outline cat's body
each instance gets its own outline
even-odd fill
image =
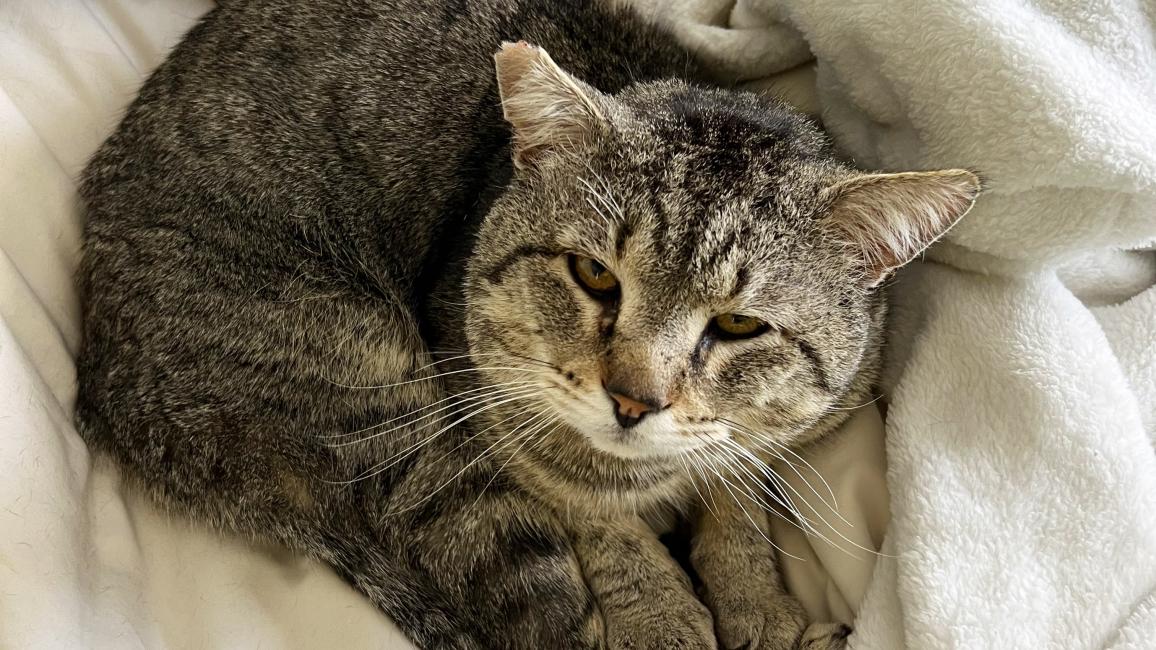
[[[723,436],[720,412],[756,408],[774,420],[779,449],[821,436],[868,395],[879,352],[883,298],[860,278],[873,270],[814,233],[815,211],[854,195],[857,176],[831,160],[819,135],[801,119],[749,96],[651,80],[695,76],[694,60],[664,35],[626,13],[589,2],[534,0],[435,4],[421,0],[256,0],[219,7],[197,26],[146,84],[124,121],[90,164],[82,192],[88,211],[84,267],[86,345],[80,361],[79,422],[89,444],[110,456],[162,503],[222,529],[285,543],[329,562],[424,647],[713,647],[716,628],[724,644],[790,648],[804,628],[800,607],[782,593],[754,486],[746,510],[731,504],[704,511],[698,494],[714,480],[691,470],[683,453],[656,452],[648,437]],[[735,298],[753,286],[788,303],[768,350],[704,339],[680,353],[681,335],[720,290]],[[618,302],[591,302],[564,280],[566,260],[599,246],[565,214],[578,209],[612,229],[605,256],[622,260]],[[676,511],[701,520],[693,554],[715,618],[696,599],[641,517]],[[499,43],[523,39],[545,48],[571,73],[614,99],[568,78],[535,48],[508,45],[493,68]],[[756,277],[742,264],[788,257],[792,269]],[[840,643],[840,633],[817,628],[814,648]],[[760,223],[758,209],[786,216]],[[722,365],[742,353],[742,369]]]

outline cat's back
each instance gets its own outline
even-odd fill
[[[343,429],[381,409],[334,390],[335,383],[385,384],[422,364],[423,346],[414,306],[462,234],[462,223],[477,215],[508,172],[508,131],[501,116],[492,57],[502,41],[525,39],[544,45],[564,64],[604,91],[613,92],[631,81],[685,71],[687,56],[670,40],[629,16],[588,0],[544,0],[436,2],[432,0],[251,0],[225,3],[204,17],[145,84],[118,128],[92,159],[80,189],[86,213],[85,249],[79,280],[84,301],[86,343],[79,362],[79,418],[102,429],[145,429],[161,419],[176,432],[186,428],[233,430],[272,425],[269,413],[279,413],[281,429]],[[400,409],[430,397],[397,393],[393,406]]]
[[[687,56],[667,38],[626,13],[589,0],[254,0],[224,4],[199,23],[146,83],[118,129],[90,162],[81,191],[87,208],[89,252],[99,256],[97,242],[106,236],[123,239],[142,226],[198,233],[204,243],[226,248],[256,237],[281,260],[294,245],[330,252],[336,262],[372,268],[366,281],[398,285],[408,291],[445,218],[474,210],[486,189],[505,181],[509,132],[501,117],[491,58],[502,40],[531,40],[548,48],[560,63],[603,90],[613,92],[633,81],[686,71]],[[257,263],[261,251],[250,250],[245,259]]]
[[[449,12],[435,9],[435,3],[406,0],[257,0],[229,3],[213,11],[191,31],[144,86],[119,127],[88,165],[82,190],[88,212],[89,238],[100,237],[106,226],[128,228],[175,213],[204,215],[205,219],[183,219],[183,229],[205,231],[231,225],[213,215],[257,215],[239,226],[259,230],[264,241],[283,233],[326,236],[311,227],[354,229],[352,215],[372,214],[377,226],[388,229],[394,212],[410,199],[418,181],[431,189],[426,204],[436,203],[457,185],[453,172],[476,139],[501,135],[484,130],[496,115],[480,106],[489,88],[486,46],[495,16],[477,11]]]

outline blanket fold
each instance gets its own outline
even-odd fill
[[[982,171],[989,192],[924,263],[902,273],[893,289],[895,310],[885,394],[889,404],[886,445],[892,519],[885,548],[861,602],[852,645],[861,648],[1149,648],[1155,638],[1152,594],[1156,588],[1156,461],[1153,451],[1156,393],[1156,173],[1156,3],[1148,1],[992,0],[970,3],[906,0],[842,3],[819,0],[672,0],[637,0],[644,12],[653,12],[733,79],[751,80],[798,65],[798,53],[757,62],[738,48],[759,38],[754,21],[763,20],[763,40],[802,36],[815,60],[815,104],[838,149],[863,167],[900,171],[964,166]],[[695,37],[702,15],[720,16],[738,35],[706,41]]]

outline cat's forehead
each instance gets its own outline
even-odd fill
[[[697,88],[660,86],[648,96],[633,99],[633,108],[645,116],[612,137],[602,158],[590,167],[592,173],[600,173],[606,183],[622,187],[626,192],[687,216],[714,216],[715,223],[700,223],[701,227],[737,225],[750,216],[765,219],[796,217],[795,209],[811,200],[829,183],[839,167],[824,136],[812,123],[781,105],[754,95],[723,93]]]
[[[737,298],[778,284],[805,283],[817,240],[816,198],[837,168],[824,137],[809,121],[777,104],[753,95],[738,95],[678,85],[659,85],[638,91],[625,99],[642,118],[622,130],[571,176],[581,194],[581,206],[593,219],[578,221],[590,227],[588,249],[618,260],[625,270],[644,278],[653,290],[686,301],[716,301]]]
[[[741,173],[747,166],[754,165],[773,172],[776,165],[789,166],[832,158],[830,142],[815,123],[779,102],[761,95],[696,87],[685,83],[660,83],[639,85],[622,98],[634,118],[631,122],[634,128],[623,128],[631,150],[643,155],[650,153],[679,159],[700,169],[711,169],[720,173]]]
[[[607,179],[589,172],[578,181],[585,197],[581,209],[589,218],[569,221],[564,243],[601,259],[631,279],[634,286],[647,292],[648,301],[655,305],[668,297],[669,307],[747,302],[779,284],[804,281],[803,275],[814,247],[806,244],[816,236],[812,217],[807,208],[797,205],[784,208],[781,194],[700,191],[677,183],[667,184],[649,179]]]
[[[770,170],[749,160],[740,152],[671,150],[665,155],[636,151],[620,157],[619,164],[603,172],[592,166],[576,177],[585,208],[600,221],[607,215],[624,226],[614,229],[615,248],[622,248],[625,239],[634,242],[633,249],[644,243],[649,258],[655,265],[704,273],[716,269],[723,272],[747,258],[781,254],[799,240],[815,237],[818,197],[826,182],[820,173],[801,164],[787,170]]]

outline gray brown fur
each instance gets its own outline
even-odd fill
[[[166,506],[226,531],[283,543],[328,562],[425,648],[714,648],[838,647],[846,631],[805,624],[800,607],[782,590],[760,503],[719,500],[708,511],[698,498],[713,483],[687,471],[683,455],[648,452],[632,458],[596,450],[591,441],[601,435],[629,447],[661,426],[681,438],[728,436],[756,452],[760,439],[794,447],[821,437],[869,394],[878,362],[884,301],[864,262],[830,224],[839,185],[858,175],[834,161],[819,131],[783,107],[752,95],[699,87],[694,59],[663,35],[622,11],[570,0],[435,3],[419,0],[251,0],[218,7],[196,26],[151,78],[87,170],[82,191],[88,219],[81,279],[87,340],[81,357],[78,417],[84,437]],[[523,39],[542,46],[589,90],[608,122],[515,173],[491,58],[501,42]],[[617,429],[599,383],[607,378],[637,393],[673,396],[672,406],[640,433]],[[647,524],[673,512],[697,522],[692,559],[703,581],[704,608]],[[599,256],[625,279],[621,305],[597,305],[570,282],[563,259],[570,252]],[[703,341],[700,319],[720,309],[752,312],[775,324],[776,332],[741,343]],[[421,429],[442,400],[472,390],[486,410],[416,447],[412,444],[458,417]],[[503,404],[484,388],[514,381],[535,382]],[[711,469],[732,478],[739,469],[716,452]]]

